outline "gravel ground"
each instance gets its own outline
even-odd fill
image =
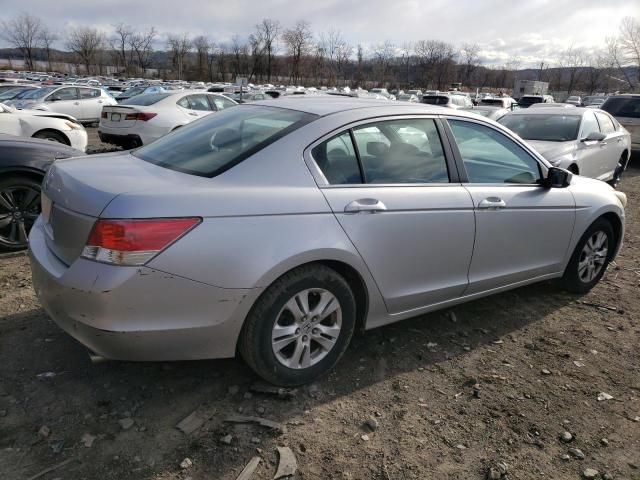
[[[636,156],[620,187],[629,196],[625,247],[600,284],[588,295],[580,297],[563,293],[548,283],[523,288],[372,331],[355,338],[344,359],[329,377],[296,391],[261,393],[250,370],[239,360],[160,363],[90,362],[86,350],[51,322],[34,297],[26,256],[0,258],[0,479],[28,479],[50,467],[58,467],[38,479],[135,479],[176,480],[235,479],[254,455],[261,460],[251,479],[273,479],[279,460],[277,447],[289,447],[297,460],[296,479],[578,479],[597,470],[601,478],[640,479],[640,294],[640,159]],[[260,416],[281,423],[282,429],[225,422],[232,415]],[[197,428],[187,435],[175,426],[193,412]]]

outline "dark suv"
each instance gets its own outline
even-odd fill
[[[626,94],[608,97],[601,107],[604,110],[616,118],[616,119],[624,128],[630,132],[631,138],[631,148],[636,151],[640,149],[640,94]]]

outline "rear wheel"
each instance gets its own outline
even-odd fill
[[[57,142],[65,145],[69,145],[69,143],[65,136],[62,133],[50,130],[45,130],[37,133],[32,136],[35,138],[49,140]]]
[[[40,212],[40,183],[30,178],[21,176],[10,176],[0,180],[0,249],[9,250],[20,250],[26,248],[28,233]]]
[[[276,280],[262,295],[247,318],[239,342],[239,351],[247,363],[255,372],[266,380],[277,385],[294,386],[310,382],[332,369],[346,349],[354,332],[356,308],[354,295],[345,279],[330,268],[320,265],[309,265],[295,269]]]
[[[602,218],[592,224],[583,235],[577,245],[561,281],[563,287],[572,292],[579,293],[585,293],[592,289],[603,276],[609,263],[613,251],[615,247],[615,237],[611,223]]]
[[[622,174],[626,167],[625,163],[626,161],[624,153],[620,158],[613,175],[613,178],[607,182],[611,186],[615,188],[617,187],[621,179]]]

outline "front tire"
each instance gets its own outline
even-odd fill
[[[356,322],[356,303],[353,293],[345,279],[333,270],[323,265],[313,264],[296,268],[276,280],[259,298],[247,318],[239,339],[239,350],[246,363],[261,377],[274,384],[284,386],[296,386],[310,382],[330,371],[342,356],[352,338]]]
[[[593,223],[582,236],[578,243],[562,278],[561,283],[564,288],[575,293],[585,293],[589,291],[600,281],[606,270],[615,247],[615,236],[611,223],[602,217]]]
[[[35,138],[53,141],[69,146],[70,144],[67,138],[61,133],[55,131],[49,130],[45,130],[37,133],[32,136]]]

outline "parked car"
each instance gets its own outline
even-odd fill
[[[21,109],[41,110],[70,115],[79,121],[85,123],[91,123],[99,121],[103,106],[116,105],[115,99],[99,88],[89,87],[61,86],[50,86],[28,92],[19,99],[7,101],[6,104]]]
[[[400,94],[395,98],[399,101],[401,101],[413,103],[419,103],[420,101],[418,97],[414,94]]]
[[[424,93],[419,89],[413,89],[409,90],[406,91],[405,94],[414,95],[419,99],[422,95]]]
[[[164,93],[168,91],[164,87],[155,85],[151,86],[146,85],[144,86],[137,86],[129,88],[123,91],[117,95],[116,99],[118,103],[122,103],[126,100],[139,95],[157,93]]]
[[[55,163],[44,181],[43,212],[29,235],[34,288],[42,305],[58,325],[100,357],[124,360],[169,360],[231,357],[239,352],[253,370],[272,383],[297,386],[330,371],[344,353],[356,329],[369,329],[530,283],[556,278],[570,291],[586,292],[600,280],[623,238],[625,195],[607,185],[552,166],[523,140],[501,125],[468,113],[418,104],[332,97],[289,98],[242,105],[208,116],[135,151],[104,154],[99,162],[73,159]]]
[[[27,92],[41,87],[34,85],[18,85],[12,88],[0,90],[0,102],[5,102],[10,100],[14,100],[20,97]]]
[[[84,153],[62,144],[44,140],[18,137],[11,135],[0,134],[0,250],[19,250],[27,247],[27,235],[41,210],[40,197],[40,185],[49,167],[55,160],[75,156],[84,155]]]
[[[524,139],[553,165],[581,175],[609,182],[612,186],[616,186],[628,164],[631,150],[630,134],[615,119],[605,112],[578,107],[566,108],[542,108],[513,111],[498,121]]]
[[[455,109],[467,109],[473,107],[473,103],[469,97],[462,95],[456,95],[440,93],[441,94],[427,95],[422,96],[421,103],[440,106]]]
[[[177,93],[159,93],[139,95],[114,106],[108,106],[103,109],[98,132],[100,139],[104,142],[128,148],[132,148],[147,144],[197,119],[215,112],[237,105],[234,101],[220,94],[209,93],[204,91],[185,91]]]
[[[587,107],[596,108],[600,108],[607,98],[603,96],[588,96],[583,98],[582,106]]]
[[[550,95],[525,95],[518,100],[518,105],[522,108],[527,108],[534,104],[543,103],[555,103],[553,97]]]
[[[395,100],[395,96],[389,93],[386,88],[373,88],[369,90],[369,93],[372,94],[378,95],[390,100]]]
[[[266,94],[262,92],[246,92],[241,94],[239,93],[226,93],[223,95],[233,100],[233,101],[237,103],[247,103],[264,100],[270,99],[274,98],[270,95]]]
[[[542,108],[546,109],[551,108],[555,108],[572,109],[576,107],[575,105],[564,103],[557,103],[554,102],[550,103],[534,103],[527,108],[531,109],[535,109]]]
[[[504,109],[511,109],[513,105],[517,104],[516,100],[510,97],[485,97],[479,101],[479,105],[486,106],[492,106]]]
[[[564,103],[570,104],[576,106],[582,106],[583,102],[582,98],[579,96],[569,96],[565,101]]]
[[[461,110],[466,111],[480,115],[495,121],[497,121],[505,115],[511,111],[511,109],[503,108],[494,106],[484,105],[479,105],[472,108],[465,108]]]
[[[0,134],[5,134],[51,140],[67,145],[84,152],[88,142],[86,129],[79,122],[72,117],[67,115],[34,110],[18,110],[0,103]]]
[[[636,94],[627,94],[608,97],[606,101],[602,104],[601,109],[610,114],[631,134],[631,148],[634,150],[640,150],[640,95]]]

